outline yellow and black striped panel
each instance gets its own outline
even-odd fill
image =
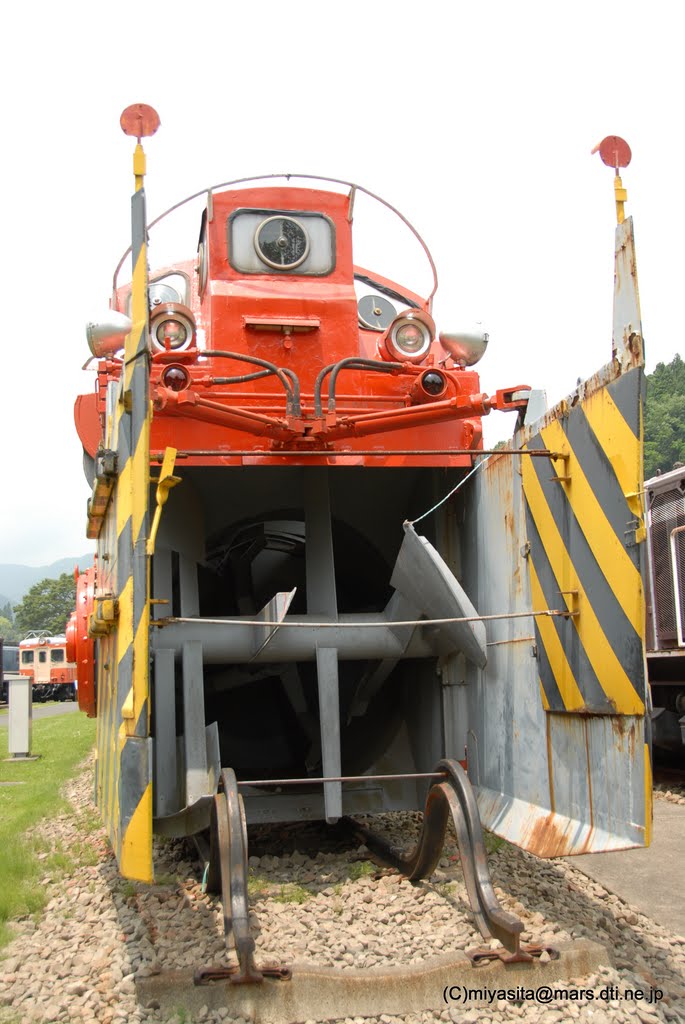
[[[132,310],[133,328],[126,342],[124,371],[117,398],[110,411],[109,434],[118,454],[118,479],[101,541],[106,546],[109,583],[118,600],[118,617],[115,632],[98,643],[98,801],[123,875],[143,881],[152,881],[152,786],[148,688],[149,624],[147,538],[149,474],[149,428],[150,422],[146,234],[144,193],[141,188],[132,198],[133,252]]]
[[[528,449],[547,449],[565,456],[562,460],[537,457],[522,460],[531,589],[534,610],[565,608],[575,616],[536,619],[536,634],[541,694],[546,710],[641,716],[645,709],[644,644],[644,600],[642,580],[642,514],[641,497],[643,372],[637,367],[564,409],[561,415],[528,442]]]

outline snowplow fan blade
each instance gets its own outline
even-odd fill
[[[426,538],[417,534],[411,524],[405,524],[405,535],[396,561],[391,579],[391,586],[414,604],[430,619],[475,618],[478,614],[465,592],[443,559]],[[466,658],[482,669],[487,664],[485,626],[481,621],[451,622],[440,625],[439,629]]]

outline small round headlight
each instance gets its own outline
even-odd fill
[[[176,351],[189,347],[194,337],[195,327],[191,311],[186,307],[177,303],[162,303],[155,308],[150,321],[150,331],[153,347],[160,351]]]
[[[190,381],[190,376],[186,368],[180,365],[171,364],[163,371],[161,379],[164,386],[175,392],[180,392],[188,388]]]
[[[435,336],[435,325],[431,316],[423,310],[414,309],[405,312],[396,317],[386,333],[385,338],[385,345],[389,358],[395,360],[419,363],[427,356]]]
[[[160,348],[164,348],[179,349],[186,341],[188,336],[188,332],[187,328],[182,321],[175,319],[165,319],[155,324],[155,340]]]
[[[425,372],[421,378],[421,384],[425,392],[432,397],[439,397],[446,389],[446,380],[443,374],[434,370]]]

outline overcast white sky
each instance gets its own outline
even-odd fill
[[[433,251],[441,281],[436,310],[439,329],[455,329],[476,318],[486,322],[491,346],[480,366],[483,390],[523,383],[545,388],[555,401],[610,357],[614,212],[612,174],[589,150],[608,133],[625,137],[634,156],[623,176],[635,225],[648,370],[683,351],[682,179],[685,166],[685,9],[681,2],[487,2],[270,2],[121,2],[106,5],[68,1],[53,5],[16,4],[6,27],[1,75],[4,137],[1,258],[4,295],[0,440],[0,561],[39,564],[86,551],[85,505],[88,494],[72,417],[74,396],[92,389],[93,377],[80,369],[88,355],[83,324],[107,307],[113,268],[129,240],[132,142],[119,130],[119,113],[131,102],[149,102],[161,115],[162,127],[146,144],[148,213],[152,217],[190,192],[234,177],[285,170],[318,173],[356,181],[388,199],[415,224]],[[485,438],[509,437],[512,422],[493,413]]]

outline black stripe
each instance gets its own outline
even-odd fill
[[[583,698],[585,708],[596,713],[610,713],[615,710],[604,691],[590,662],[579,635],[574,620],[555,616],[552,621],[574,677]],[[531,560],[536,571],[547,607],[551,609],[564,607],[564,600],[559,592],[561,586],[555,575],[528,505],[526,503],[526,514],[527,534],[531,547]],[[551,666],[549,666],[550,675],[554,678]],[[544,680],[543,686],[548,694]],[[563,701],[560,710],[564,710]]]
[[[565,706],[559,690],[556,681],[536,620],[535,624],[536,652],[539,676],[550,710],[565,712]]]
[[[640,409],[644,406],[645,390],[645,378],[642,368],[635,368],[624,373],[608,386],[609,394],[636,438],[640,438]]]
[[[565,424],[565,431],[574,453],[586,478],[619,542],[625,548],[627,536],[635,536],[635,519],[628,505],[611,463],[597,437],[592,430],[584,411],[580,406],[572,411]],[[634,565],[639,569],[639,553],[636,545],[625,549]],[[636,481],[638,478],[639,467],[636,467]]]
[[[549,458],[537,458],[530,460],[543,494],[587,598],[591,601],[595,615],[617,658],[640,698],[644,701],[644,674],[642,641],[625,614],[616,596],[601,570],[590,548],[561,484],[553,481],[555,474]],[[546,447],[539,435],[529,441],[529,448],[538,450]]]
[[[121,837],[122,841],[126,830],[150,780],[149,763],[150,740],[135,736],[127,738],[121,753],[121,762],[119,782],[119,800]]]

